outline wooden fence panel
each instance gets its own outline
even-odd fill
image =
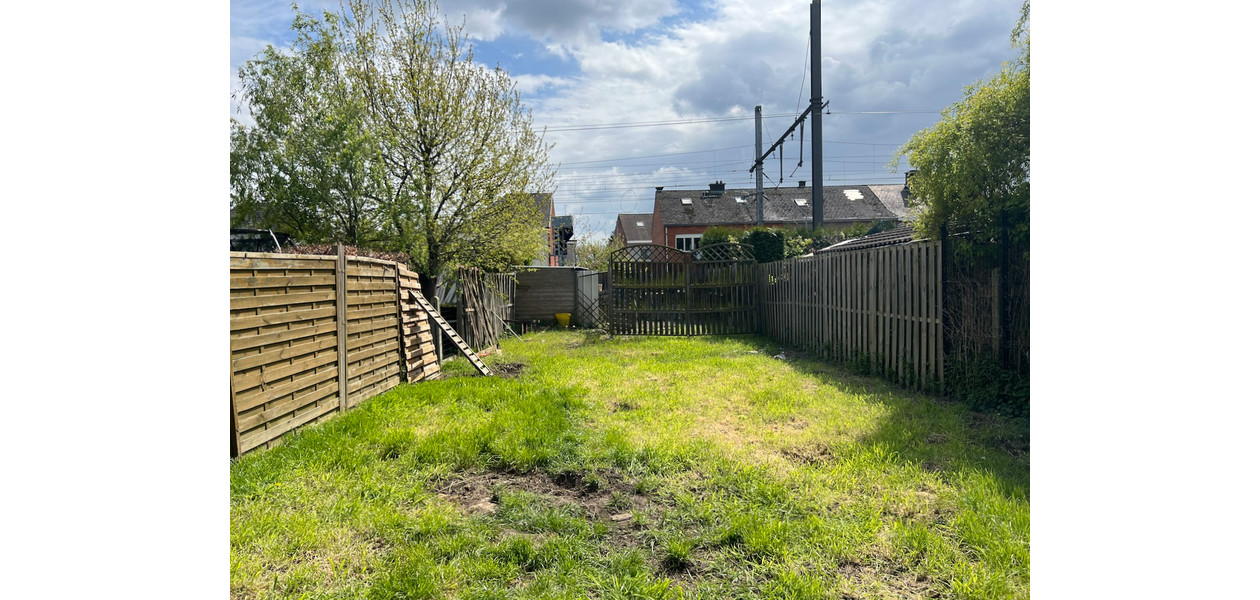
[[[416,382],[436,376],[440,369],[436,345],[436,334],[430,321],[418,303],[413,301],[407,291],[412,289],[418,294],[422,292],[418,274],[406,267],[400,265],[400,287],[403,292],[403,301],[401,306],[402,318],[404,372],[407,382]]]
[[[336,411],[338,407],[336,345],[336,257],[232,253],[231,259],[229,332],[231,359],[231,391],[238,452],[274,444],[282,434],[302,423]]]
[[[609,271],[608,313],[610,333],[614,335],[711,335],[755,333],[758,329],[760,311],[757,301],[759,283],[755,261],[748,246],[737,244],[714,244],[689,253],[658,245],[633,246],[617,250],[610,258]]]
[[[347,408],[353,407],[363,400],[394,387],[401,382],[400,355],[401,347],[398,331],[397,311],[399,303],[397,263],[364,257],[346,257],[346,325],[346,378]]]
[[[872,370],[902,385],[921,389],[943,381],[941,341],[943,337],[940,306],[943,292],[941,281],[941,248],[939,242],[920,242],[908,245],[833,253],[757,265],[762,331],[785,345],[801,348],[826,359],[841,362],[865,360]]]
[[[305,425],[321,422],[369,397],[389,389],[403,381],[416,381],[437,373],[436,353],[426,319],[418,319],[399,293],[406,286],[420,288],[415,273],[396,263],[361,257],[296,255],[233,252],[230,256],[230,395],[233,455],[276,445],[284,434]]]

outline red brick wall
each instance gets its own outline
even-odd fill
[[[672,248],[676,247],[675,243],[677,234],[703,234],[710,226],[669,226],[664,228],[663,244]]]
[[[659,201],[654,206],[652,230],[652,244],[665,245],[665,231],[659,208]]]

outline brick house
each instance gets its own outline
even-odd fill
[[[614,229],[613,236],[617,245],[624,246],[653,243],[652,233],[653,229],[653,214],[649,213],[639,214],[623,214],[618,215],[617,222]]]
[[[756,223],[756,189],[727,189],[721,181],[709,185],[709,190],[666,190],[662,187],[656,188],[652,226],[652,243],[690,251],[697,246],[702,235],[709,227],[721,226],[739,229],[753,228]],[[906,187],[902,184],[879,184],[873,185],[823,186],[824,211],[823,226],[829,228],[845,228],[859,223],[868,224],[889,220],[903,221],[906,217]],[[812,191],[805,181],[800,181],[796,187],[764,188],[763,220],[767,227],[807,227],[812,225]]]

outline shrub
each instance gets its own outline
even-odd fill
[[[739,243],[745,232],[740,229],[722,226],[717,226],[706,229],[699,242],[700,247],[722,243]]]
[[[752,246],[752,251],[758,263],[764,263],[782,260],[784,256],[784,240],[780,231],[762,227],[758,227],[746,232],[742,242]]]

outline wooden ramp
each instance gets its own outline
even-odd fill
[[[418,303],[427,314],[437,323],[440,328],[455,344],[463,354],[483,376],[490,376],[492,372],[440,314],[424,297],[413,290],[408,290],[413,300]]]

